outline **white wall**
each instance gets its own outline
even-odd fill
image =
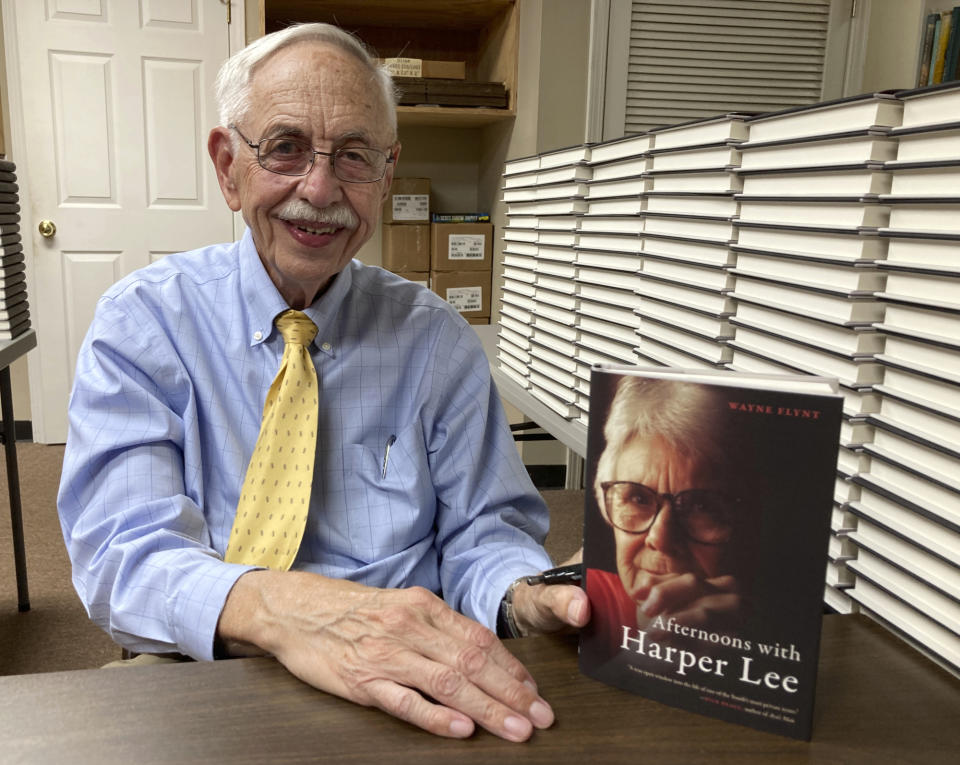
[[[951,0],[938,3],[934,0],[871,0],[862,10],[869,13],[861,87],[857,91],[863,93],[894,89],[914,88],[917,69],[923,24],[929,9],[937,10],[950,8],[955,3]]]

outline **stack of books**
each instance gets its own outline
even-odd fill
[[[651,131],[652,146],[641,255],[643,260],[642,279],[636,290],[636,312],[641,318],[637,359],[641,363],[696,368],[716,368],[731,359],[726,343],[730,335],[729,319],[733,306],[730,294],[733,283],[730,271],[735,259],[731,247],[738,204],[734,196],[740,182],[734,171],[740,164],[739,146],[747,136],[746,115],[730,114]]]
[[[569,318],[577,312],[575,250],[579,237],[579,221],[586,208],[587,183],[591,177],[590,146],[581,145],[507,163],[504,179],[503,198],[507,206],[508,222],[504,230],[504,288],[501,306],[502,317],[498,342],[498,366],[554,412],[567,419],[575,419],[581,411],[576,407],[575,346],[578,331]]]
[[[20,234],[19,197],[15,163],[5,159],[0,159],[0,258],[0,340],[8,340],[16,337],[30,328],[29,305],[27,299],[25,258]]]
[[[890,95],[878,94],[850,98],[758,116],[749,121],[750,140],[742,145],[740,208],[736,245],[734,338],[732,367],[745,371],[797,371],[838,377],[843,387],[847,417],[862,417],[871,410],[870,386],[879,380],[879,367],[871,357],[880,342],[871,325],[883,311],[874,294],[883,287],[884,277],[875,264],[884,256],[885,243],[879,236],[880,228],[888,224],[889,208],[880,203],[879,193],[888,188],[882,162],[895,156],[897,141],[888,134],[901,120],[902,104]]]
[[[532,331],[532,316],[536,258],[537,254],[538,216],[530,212],[515,212],[503,228],[503,281],[500,299],[500,316],[498,324],[497,367],[523,389],[529,389],[530,338]],[[528,190],[536,187],[540,158],[536,156],[508,161],[505,165],[503,184],[504,197],[508,204],[515,204],[528,194]]]
[[[590,163],[592,174],[587,196],[588,207],[579,224],[579,237],[575,256],[578,309],[575,322],[578,335],[575,358],[576,364],[578,421],[586,425],[588,421],[590,393],[590,368],[597,363],[635,363],[636,330],[640,319],[634,312],[635,299],[634,288],[639,282],[642,263],[639,255],[644,221],[646,172],[649,166],[650,136],[643,134],[592,146]]]
[[[884,276],[877,265],[885,255],[886,242],[878,234],[889,221],[889,209],[879,197],[891,187],[883,162],[895,156],[897,141],[889,134],[902,120],[903,104],[891,94],[869,94],[756,116],[749,121],[750,139],[742,145],[740,212],[737,227],[733,328],[731,368],[743,371],[806,373],[839,378],[844,399],[844,416],[835,487],[830,557],[826,574],[826,602],[840,612],[850,612],[853,607],[846,592],[854,578],[846,564],[852,553],[847,535],[856,523],[846,506],[860,495],[853,479],[862,467],[861,445],[872,437],[866,419],[879,405],[872,386],[880,380],[881,369],[873,355],[882,348],[883,336],[872,326],[883,310],[874,293],[883,288]]]
[[[563,210],[540,210],[538,198],[509,203],[510,224],[505,235],[510,271],[504,291],[500,349],[533,393],[535,372],[559,383],[551,396],[554,411],[587,424],[589,364],[618,362],[827,376],[839,379],[843,408],[824,598],[837,612],[866,611],[950,667],[960,666],[960,360],[960,82],[911,91],[871,94],[761,115],[727,115],[580,148],[574,177],[552,177],[547,183],[577,183]],[[504,188],[535,185],[542,167],[509,162]]]
[[[891,207],[890,224],[879,232],[889,242],[886,259],[879,264],[888,277],[880,296],[885,306],[883,318],[873,326],[885,337],[885,346],[874,356],[882,366],[882,381],[873,387],[879,394],[879,409],[867,418],[873,429],[873,439],[863,446],[867,462],[854,478],[861,495],[850,505],[857,518],[856,530],[849,536],[857,548],[855,561],[849,562],[857,581],[850,594],[859,604],[954,666],[960,661],[960,606],[960,586],[955,567],[960,565],[960,262],[957,258],[960,235],[960,82],[944,86],[899,94],[904,104],[902,125],[893,132],[899,143],[897,158],[884,165],[892,177],[891,189],[881,199]]]

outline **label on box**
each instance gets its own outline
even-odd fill
[[[429,195],[414,195],[394,194],[392,197],[392,217],[394,221],[403,220],[429,220]]]
[[[417,58],[386,58],[384,63],[393,77],[414,77],[418,78],[422,77],[422,60]]]
[[[446,291],[446,301],[460,312],[478,311],[482,310],[482,287],[479,286],[475,287],[468,287],[448,288]]]
[[[482,234],[451,234],[448,239],[448,258],[451,260],[483,260],[485,252],[485,236]]]

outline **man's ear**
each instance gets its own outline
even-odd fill
[[[214,166],[222,193],[230,209],[235,212],[241,210],[240,196],[231,171],[234,159],[234,149],[229,129],[220,126],[213,129],[209,134],[207,147]]]
[[[388,163],[385,173],[381,203],[385,202],[388,198],[392,182],[397,165],[401,149],[401,145],[398,141],[391,150],[391,154],[395,160],[391,163]]]

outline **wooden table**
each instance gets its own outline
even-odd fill
[[[576,666],[576,638],[548,637],[511,641],[507,644],[527,665],[558,716],[555,725],[524,744],[510,744],[481,731],[465,742],[435,738],[373,709],[363,708],[317,691],[296,680],[270,658],[53,673],[0,678],[0,761],[14,763],[290,763],[311,762],[483,764],[518,761],[525,763],[642,763],[660,765],[703,763],[866,763],[957,763],[960,750],[960,682],[863,615],[825,617],[813,741],[802,742],[677,710],[606,686],[580,675]]]
[[[16,451],[15,421],[12,401],[10,365],[37,345],[35,330],[30,329],[11,340],[0,341],[0,418],[2,418],[2,438],[5,449],[6,465],[18,599],[18,611],[28,611],[30,607],[28,589],[25,550],[22,526],[22,517],[18,465]]]

